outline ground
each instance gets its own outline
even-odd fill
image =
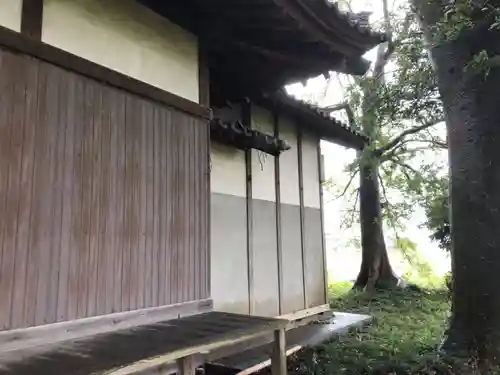
[[[331,303],[334,310],[365,313],[372,315],[374,319],[372,326],[361,332],[356,332],[310,351],[301,352],[290,364],[290,372],[295,374],[342,375],[451,375],[468,373],[456,369],[452,370],[450,365],[442,360],[436,361],[436,351],[443,336],[450,308],[448,291],[444,288],[440,289],[424,289],[420,292],[407,290],[386,291],[370,295],[358,293],[348,293],[350,284],[337,284],[331,287]]]

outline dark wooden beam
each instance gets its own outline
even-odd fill
[[[321,153],[321,146],[320,148],[321,141],[319,138],[317,144],[318,162],[319,189],[320,205],[320,216],[321,238],[322,253],[323,257],[324,287],[325,298],[324,302],[328,304],[328,273],[327,264],[326,243],[325,238],[324,215],[324,203],[323,184],[325,180],[324,159],[323,155]]]
[[[275,196],[276,218],[276,227],[277,249],[278,280],[278,291],[279,311],[279,315],[284,314],[284,284],[283,269],[282,236],[281,204],[281,195],[280,172],[280,158],[279,155],[274,158],[275,166]],[[279,115],[277,112],[273,112],[274,130],[274,136],[278,139],[280,134],[279,123]]]
[[[57,48],[33,39],[21,33],[16,32],[0,26],[0,48],[2,47],[31,56],[85,76],[137,95],[147,98],[191,115],[210,120],[212,113],[210,109],[199,104],[120,73],[64,51]]]
[[[260,55],[270,60],[275,60],[276,63],[290,65],[300,69],[315,70],[319,70],[318,65],[322,69],[326,69],[335,65],[335,61],[332,61],[332,55],[329,59],[325,57],[308,58],[304,56],[297,55],[296,50],[282,52],[278,50],[274,49],[273,50],[236,39],[228,38],[217,38],[212,42],[212,45],[223,46],[227,49],[229,47],[243,51],[245,53]]]
[[[248,148],[245,152],[246,180],[246,202],[247,224],[247,261],[248,285],[249,307],[249,314],[252,315],[255,311],[254,280],[253,243],[253,203],[252,180],[252,150]],[[242,120],[244,126],[251,128],[251,103],[248,99],[241,103]]]
[[[290,149],[291,147],[287,142],[273,135],[249,128],[243,125],[241,121],[232,122],[224,121],[218,118],[211,119],[211,137],[214,141],[231,146],[244,151],[248,149],[255,149],[274,156],[278,156],[280,153]]]
[[[195,11],[192,7],[189,1],[184,0],[182,1],[172,1],[150,0],[137,0],[138,2],[172,22],[186,29],[195,34],[199,34],[199,17],[196,17]]]
[[[199,95],[199,103],[204,106],[208,108],[210,107],[210,74],[209,67],[208,52],[204,46],[200,43],[198,54],[198,63]]]
[[[295,20],[298,28],[313,35],[317,40],[317,41],[329,46],[331,50],[337,52],[350,56],[359,54],[359,50],[351,45],[344,39],[328,31],[323,22],[316,14],[306,11],[308,5],[303,5],[301,0],[290,1],[288,0],[274,0],[275,3],[282,7],[289,16]]]
[[[304,195],[303,162],[302,137],[302,129],[297,124],[297,144],[298,166],[298,180],[299,188],[300,220],[301,251],[302,263],[303,284],[304,300],[304,307],[306,310],[309,306],[307,274],[307,261],[306,252],[305,229],[305,218]]]
[[[40,41],[42,36],[43,12],[43,8],[44,0],[22,0],[21,29],[21,33],[32,39]]]

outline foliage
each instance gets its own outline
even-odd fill
[[[359,218],[357,176],[361,166],[370,163],[378,167],[381,190],[381,203],[383,211],[383,223],[385,228],[391,230],[399,242],[399,233],[405,229],[405,221],[410,219],[415,213],[415,207],[427,208],[442,192],[442,183],[445,173],[446,158],[441,153],[447,147],[442,124],[444,117],[435,75],[415,16],[409,7],[405,6],[395,10],[389,17],[390,29],[393,39],[386,47],[379,49],[378,57],[370,74],[361,78],[351,79],[345,89],[346,101],[353,112],[352,125],[357,126],[370,137],[370,144],[347,169],[351,177],[347,186],[343,186],[333,194],[340,197],[347,197],[354,207],[345,218],[344,226],[351,227]],[[412,256],[404,254],[410,247],[397,245],[408,260],[422,263],[414,256],[416,252],[411,250]],[[433,154],[441,158],[432,158]]]
[[[432,268],[426,260],[422,257],[418,251],[417,246],[413,241],[408,238],[402,237],[397,237],[395,241],[396,242],[394,247],[400,250],[407,263],[412,265],[412,269],[403,277],[406,282],[413,282],[416,278],[418,281],[427,280],[432,280],[434,285],[440,282],[437,281]]]
[[[358,293],[353,291],[345,294],[349,286],[343,283],[331,286],[331,304],[334,310],[373,315],[374,322],[368,329],[350,334],[314,349],[315,359],[312,367],[303,372],[316,375],[330,374],[346,375],[369,374],[391,374],[390,369],[420,369],[415,374],[453,374],[444,372],[432,372],[432,368],[450,368],[447,364],[435,364],[433,353],[439,344],[444,331],[450,307],[447,290],[441,289],[430,289],[420,292],[405,290],[382,291],[375,294]],[[296,358],[300,362],[303,352]],[[414,374],[405,370],[402,374]],[[425,367],[430,371],[424,372]]]
[[[453,40],[457,39],[466,31],[472,29],[482,22],[487,22],[492,30],[500,28],[500,9],[497,1],[491,0],[450,0],[443,6],[443,17],[436,25],[435,29],[435,34],[447,40]]]
[[[425,209],[427,220],[425,224],[432,234],[432,238],[437,241],[441,248],[447,251],[451,251],[451,231],[449,217],[449,196],[447,187],[442,187],[442,189],[437,191],[437,194],[427,201]]]
[[[440,13],[437,21],[429,29],[429,38],[431,42],[437,45],[458,40],[469,32],[480,29],[488,29],[496,32],[500,30],[500,5],[497,0],[449,0],[445,1],[425,0],[412,0],[421,9],[428,9],[421,12],[424,14],[431,12]],[[487,50],[483,49],[479,49],[476,53],[472,54],[470,59],[464,68],[473,75],[483,74],[486,78],[493,66],[498,67],[497,56],[490,56]]]

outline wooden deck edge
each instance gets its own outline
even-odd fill
[[[322,304],[324,305],[317,306],[310,308],[301,310],[291,313],[279,316],[278,318],[282,319],[286,319],[292,321],[298,320],[303,318],[320,314],[331,310],[329,305],[327,304]]]
[[[201,355],[197,362],[200,366],[205,362],[209,363],[215,361],[220,358],[245,351],[252,348],[271,343],[273,340],[273,336],[272,332],[267,332],[263,332],[242,336],[236,339],[216,342],[202,347],[192,348],[186,350],[169,353],[152,358],[142,360],[120,368],[115,369],[102,373],[102,375],[148,375],[154,373],[167,373],[176,371],[177,367],[176,361],[178,358],[195,355]],[[318,320],[318,318],[325,314],[332,313],[328,304],[315,307],[276,317],[277,319],[287,322],[285,329],[292,329]],[[297,347],[287,349],[287,355],[290,355],[301,349]],[[271,364],[271,358],[267,361]],[[266,365],[263,368],[268,366],[266,361]],[[291,326],[294,324],[298,326]]]
[[[293,329],[309,324],[323,317],[327,318],[332,315],[329,305],[323,305],[303,310],[292,313],[279,316],[277,318],[289,321],[286,327],[286,331]],[[254,339],[238,343],[239,344],[222,347],[212,352],[207,355],[207,362],[212,362],[222,358],[246,351],[256,347],[262,346],[270,343],[274,340],[272,334],[263,335]]]
[[[14,330],[0,332],[0,352],[4,353],[9,351],[29,349],[38,346],[53,344],[65,341],[78,339],[98,334],[112,332],[117,330],[131,328],[142,325],[150,324],[171,319],[193,315],[208,312],[213,310],[213,302],[210,298],[202,300],[159,307],[145,309],[118,313],[95,317],[80,319],[72,321]]]
[[[328,317],[328,312],[331,316],[333,313],[327,303],[323,305],[317,306],[310,308],[301,310],[291,313],[279,316],[278,318],[288,320],[289,322],[287,329],[288,330],[300,327],[311,323],[319,319]]]
[[[337,330],[333,330],[330,334],[330,338],[334,339],[346,334],[357,331],[369,325],[372,321],[373,317],[367,315],[357,314],[347,314],[350,315],[356,315],[359,319],[351,324],[346,325]],[[238,369],[241,371],[236,372],[236,375],[250,375],[260,371],[270,366],[271,364],[271,359],[269,358],[250,367],[243,369]],[[286,356],[288,357],[293,354],[294,354],[307,347],[312,347],[321,344],[321,342],[311,341],[305,341],[294,345],[287,348],[286,352]],[[334,314],[344,315],[346,313],[336,312]],[[325,340],[321,341],[324,342]]]
[[[182,350],[172,352],[162,355],[136,362],[130,365],[121,368],[108,371],[101,373],[103,375],[136,375],[145,371],[155,369],[159,367],[170,363],[177,360],[177,359],[195,355],[204,355],[213,350],[223,346],[239,343],[266,334],[267,330],[263,332],[240,336],[238,339],[215,341],[213,343],[196,347],[192,347]]]

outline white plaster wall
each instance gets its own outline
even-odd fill
[[[276,201],[275,172],[274,156],[265,153],[257,150],[252,150],[252,193],[253,199],[257,199],[274,202]],[[252,106],[252,128],[270,134],[274,134],[273,114],[269,111],[257,106]]]
[[[300,200],[299,190],[298,161],[297,138],[295,124],[285,117],[280,117],[280,138],[284,139],[290,144],[291,148],[280,155],[280,176],[281,198],[281,203],[300,206]]]
[[[22,0],[0,0],[0,25],[13,30],[19,32],[21,28],[21,20]]]
[[[214,301],[215,310],[245,314],[249,312],[248,283],[247,231],[246,199],[238,197],[211,193],[211,295]]]
[[[195,102],[199,102],[198,67],[198,42],[195,36],[186,31],[133,0],[44,0],[44,10],[42,34],[43,41],[74,54]]]
[[[318,154],[319,141],[318,138],[304,132],[302,143],[303,180],[304,198],[304,207],[320,208],[319,177]]]
[[[245,155],[243,151],[211,141],[211,188],[212,192],[211,221],[211,293],[216,310],[244,314],[249,312],[248,281],[246,187],[246,176]],[[214,116],[227,121],[235,121],[241,119],[241,108],[238,104],[232,107],[213,108]]]
[[[223,145],[216,142],[211,142],[210,162],[211,168],[211,191],[215,193],[231,195],[246,198],[246,176],[245,155],[244,151],[239,150],[235,148]],[[241,109],[238,104],[233,107],[213,108],[214,116],[229,121],[235,121],[241,118]]]
[[[215,193],[231,195],[246,198],[246,180],[245,157],[244,152],[240,150],[213,142],[211,142],[210,162],[211,166],[211,191]]]

